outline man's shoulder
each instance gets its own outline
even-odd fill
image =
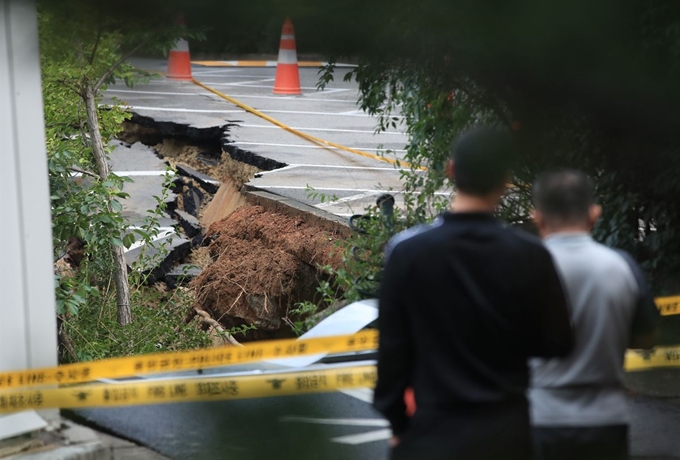
[[[583,258],[588,259],[588,263],[595,266],[596,265],[612,267],[619,267],[628,269],[635,265],[634,259],[626,252],[622,250],[609,247],[593,239],[588,239],[586,250],[578,252]],[[573,257],[573,250],[569,247],[563,247],[552,243],[549,239],[546,243],[546,245],[550,251],[557,259],[564,255]]]
[[[396,247],[406,243],[411,244],[413,239],[423,234],[433,230],[441,226],[444,222],[442,217],[440,216],[430,223],[416,225],[396,234],[390,239],[385,247],[385,259],[388,259]]]

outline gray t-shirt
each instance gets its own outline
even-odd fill
[[[627,424],[628,420],[625,397],[622,386],[624,356],[632,335],[650,333],[655,329],[658,315],[653,299],[639,268],[627,254],[616,251],[596,242],[587,233],[561,233],[545,238],[545,243],[552,255],[571,304],[576,347],[568,357],[561,359],[534,359],[530,362],[532,373],[532,387],[529,392],[531,406],[532,424],[539,426],[594,426]]]

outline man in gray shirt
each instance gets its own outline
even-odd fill
[[[533,190],[535,210],[534,218],[546,246],[552,254],[572,307],[572,319],[575,337],[575,347],[569,357],[531,360],[532,384],[529,395],[538,458],[544,460],[576,459],[583,460],[628,459],[628,419],[625,395],[622,385],[625,348],[652,348],[659,315],[640,269],[627,254],[608,248],[592,239],[590,231],[601,213],[601,207],[593,202],[594,188],[591,180],[582,172],[569,170],[543,174],[536,182]]]

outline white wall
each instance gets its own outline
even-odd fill
[[[0,371],[57,365],[55,308],[49,194],[45,144],[35,0],[0,0]],[[1,417],[0,422],[0,439],[19,429],[18,417]],[[24,431],[31,429],[29,422]]]

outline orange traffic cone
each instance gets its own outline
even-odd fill
[[[283,25],[274,86],[273,90],[273,94],[297,95],[301,94],[300,82],[293,25],[290,19],[286,19]]]
[[[177,41],[173,49],[169,51],[168,62],[168,66],[166,75],[169,79],[185,81],[191,81],[192,77],[190,55],[188,43],[184,38],[177,39]],[[178,14],[175,23],[181,27],[185,27],[185,22],[182,15]]]

